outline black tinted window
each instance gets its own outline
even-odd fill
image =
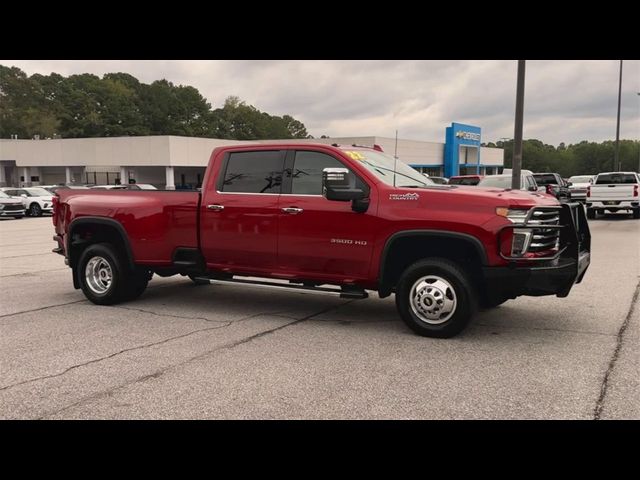
[[[544,174],[546,175],[534,175],[534,177],[538,185],[557,184],[558,184],[558,181],[554,175],[548,174]]]
[[[456,185],[476,186],[480,182],[480,178],[476,177],[471,177],[469,178],[454,178],[449,181],[449,184]]]
[[[627,174],[613,173],[611,174],[606,174],[598,175],[596,182],[596,184],[631,184],[638,183],[635,174]]]
[[[222,191],[227,192],[260,193],[280,193],[282,177],[283,161],[283,156],[280,151],[261,151],[259,152],[243,152],[231,153],[228,160],[222,187]]]
[[[345,165],[333,157],[324,153],[307,151],[297,151],[295,155],[294,167],[291,173],[292,179],[292,194],[322,195],[322,172],[324,168],[346,168]]]

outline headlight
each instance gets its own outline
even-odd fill
[[[505,217],[513,223],[524,223],[525,219],[528,214],[529,210],[527,209],[510,209],[503,207],[497,207],[496,210],[496,214],[500,216]]]

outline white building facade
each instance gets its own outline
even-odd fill
[[[225,145],[251,144],[257,142],[174,136],[142,136],[138,137],[118,137],[73,139],[11,140],[0,139],[0,186],[21,186],[67,184],[81,184],[150,183],[159,188],[193,188],[201,184],[206,166],[214,148]],[[399,160],[433,176],[442,176],[444,172],[445,143],[398,139],[397,148],[395,138],[368,136],[294,140],[265,140],[258,143],[290,142],[372,146],[379,145],[387,153],[393,155],[396,149]],[[478,163],[471,166],[460,167],[460,174],[477,173],[485,174],[498,173],[503,166],[503,149],[478,147]]]

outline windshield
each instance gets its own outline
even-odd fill
[[[433,181],[426,177],[416,170],[399,160],[396,161],[393,156],[378,151],[360,150],[345,150],[345,153],[354,160],[358,161],[378,178],[387,184],[393,186],[395,176],[395,186],[400,187],[423,187],[436,184]]]
[[[574,183],[589,183],[592,178],[591,176],[573,176],[569,178],[569,182]]]
[[[506,176],[492,176],[486,177],[479,182],[477,186],[482,187],[495,187],[507,189],[511,189],[512,178],[511,174]],[[524,176],[521,180],[521,186],[525,186],[525,179]]]
[[[638,183],[638,179],[637,179],[634,174],[610,173],[612,174],[602,174],[597,176],[596,184],[631,184]]]
[[[1,191],[0,192],[0,198],[11,198],[10,196]]]
[[[50,192],[43,188],[26,188],[28,189],[24,189],[32,196],[47,196],[47,197],[51,196],[51,192]]]

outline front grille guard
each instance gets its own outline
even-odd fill
[[[512,262],[546,262],[553,261],[561,257],[569,258],[577,260],[580,251],[590,251],[590,232],[582,205],[578,202],[562,203],[558,206],[547,206],[533,207],[528,213],[523,223],[507,225],[503,226],[498,233],[498,254],[505,260]],[[558,251],[553,256],[533,257],[524,257],[525,252],[516,256],[502,254],[502,241],[504,233],[511,229],[532,229],[559,230],[560,234]],[[529,223],[532,219],[534,212],[542,212],[547,213],[558,212],[560,224],[556,225],[533,224]]]

